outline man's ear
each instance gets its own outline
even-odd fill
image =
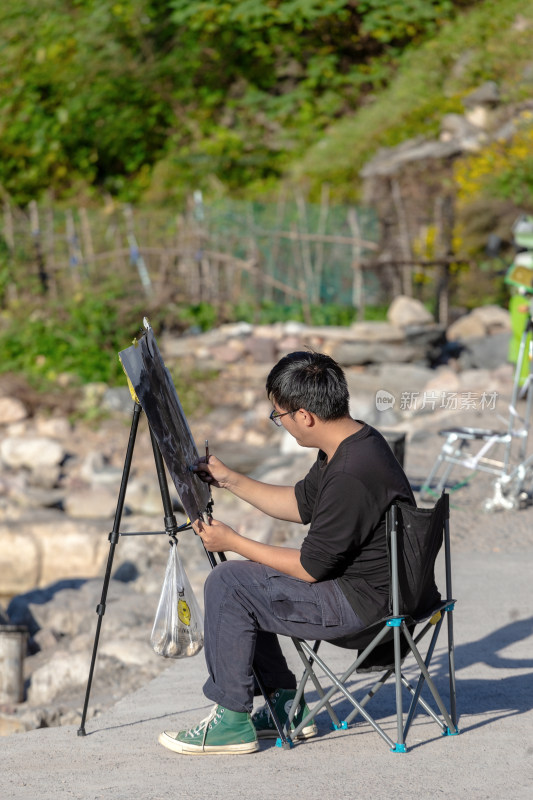
[[[304,424],[308,427],[312,427],[316,424],[316,420],[315,415],[305,409],[300,408],[297,413],[303,415],[303,420]]]

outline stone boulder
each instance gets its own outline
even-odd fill
[[[405,334],[398,325],[388,322],[377,322],[368,321],[364,322],[355,322],[350,327],[348,335],[344,334],[344,339],[352,342],[371,343],[402,343],[405,339]]]
[[[376,153],[365,165],[360,172],[361,177],[366,180],[373,178],[395,175],[401,172],[407,165],[422,161],[433,160],[439,161],[452,158],[461,154],[462,150],[461,143],[455,140],[446,141],[430,140],[420,136],[402,142],[398,145],[390,148],[380,148]]]
[[[458,363],[462,369],[492,370],[497,368],[508,360],[510,333],[503,332],[488,336],[472,337],[465,340],[465,345],[458,359]]]
[[[72,519],[111,519],[115,512],[117,504],[117,493],[105,486],[88,486],[82,488],[71,490],[65,496],[63,503],[64,512]]]
[[[415,360],[417,352],[415,348],[406,344],[401,344],[385,342],[373,342],[347,341],[339,344],[332,348],[331,355],[341,366],[345,367],[358,365],[379,364],[390,362],[395,363],[408,363]]]
[[[28,703],[35,705],[45,704],[51,702],[59,695],[64,695],[73,689],[81,687],[87,683],[88,669],[90,662],[86,653],[73,653],[63,650],[53,654],[50,659],[40,667],[32,674],[27,696]],[[105,663],[99,666],[105,668]]]
[[[35,482],[41,485],[48,485],[53,486],[59,476],[59,467],[65,458],[67,454],[62,444],[56,440],[46,437],[28,437],[8,436],[0,443],[0,458],[3,464],[10,469],[25,469],[29,471]]]
[[[387,312],[387,319],[393,325],[401,328],[411,326],[430,325],[434,323],[434,319],[432,315],[420,301],[414,298],[403,295],[398,295],[392,302]]]
[[[7,425],[22,421],[28,417],[28,411],[22,402],[17,398],[6,396],[0,396],[0,424]]]
[[[118,487],[120,483],[123,469],[109,465],[108,460],[103,452],[91,450],[83,460],[79,471],[80,477],[90,485],[102,485]]]
[[[475,309],[467,315],[461,317],[449,326],[446,333],[448,341],[463,341],[474,338],[493,335],[493,334],[511,330],[510,316],[508,311],[498,306],[490,305],[486,305]]]
[[[73,520],[60,511],[43,509],[29,516],[0,522],[0,596],[14,596],[35,587],[41,587],[64,577],[83,577],[94,576],[100,572],[109,547],[108,538],[109,524],[88,520]]]

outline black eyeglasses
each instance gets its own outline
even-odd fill
[[[269,419],[277,426],[282,427],[281,418],[289,414],[294,414],[295,412],[293,411],[280,413],[274,409],[269,416]]]

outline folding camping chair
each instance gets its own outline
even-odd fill
[[[352,639],[334,640],[331,644],[358,650],[356,658],[339,678],[318,653],[320,642],[310,643],[300,639],[292,639],[305,667],[292,708],[297,709],[307,683],[310,679],[320,699],[291,733],[292,740],[325,708],[335,729],[344,729],[360,714],[384,740],[393,752],[406,752],[406,738],[417,710],[422,709],[438,726],[443,735],[458,734],[456,707],[453,631],[453,610],[455,602],[452,598],[449,523],[449,497],[444,493],[433,509],[418,509],[400,502],[393,505],[387,515],[387,537],[391,580],[390,597],[390,614]],[[396,741],[366,709],[368,703],[394,674],[395,682]],[[447,657],[449,688],[448,710],[430,674],[430,667],[441,628],[445,617],[447,621]],[[354,672],[376,672],[382,673],[359,701],[347,685]],[[444,539],[446,598],[442,599],[435,584],[434,567]],[[342,722],[330,701],[338,693],[354,707]],[[412,686],[402,670],[403,661],[412,654],[418,674],[416,686]],[[438,711],[420,695],[425,684],[428,688]],[[410,704],[404,724],[403,699],[404,688],[410,696]],[[330,688],[326,690],[318,680],[317,666],[329,680]],[[431,631],[425,657],[420,650],[420,644]],[[288,731],[294,715],[292,711],[286,724]],[[422,629],[414,635],[415,625]]]

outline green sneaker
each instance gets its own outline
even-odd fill
[[[160,734],[158,741],[165,747],[175,752],[183,754],[242,754],[256,752],[259,748],[256,733],[249,714],[244,712],[234,712],[217,704],[208,716],[197,725],[189,730],[174,732],[166,731]]]
[[[277,689],[271,697],[272,704],[282,727],[285,725],[297,690]],[[278,738],[278,733],[266,704],[253,714],[252,719],[258,738]],[[307,705],[304,700],[301,700],[299,708],[291,724],[291,731],[295,728],[309,712]],[[317,727],[315,723],[311,722],[302,729],[296,738],[301,739],[309,738],[317,734]]]

